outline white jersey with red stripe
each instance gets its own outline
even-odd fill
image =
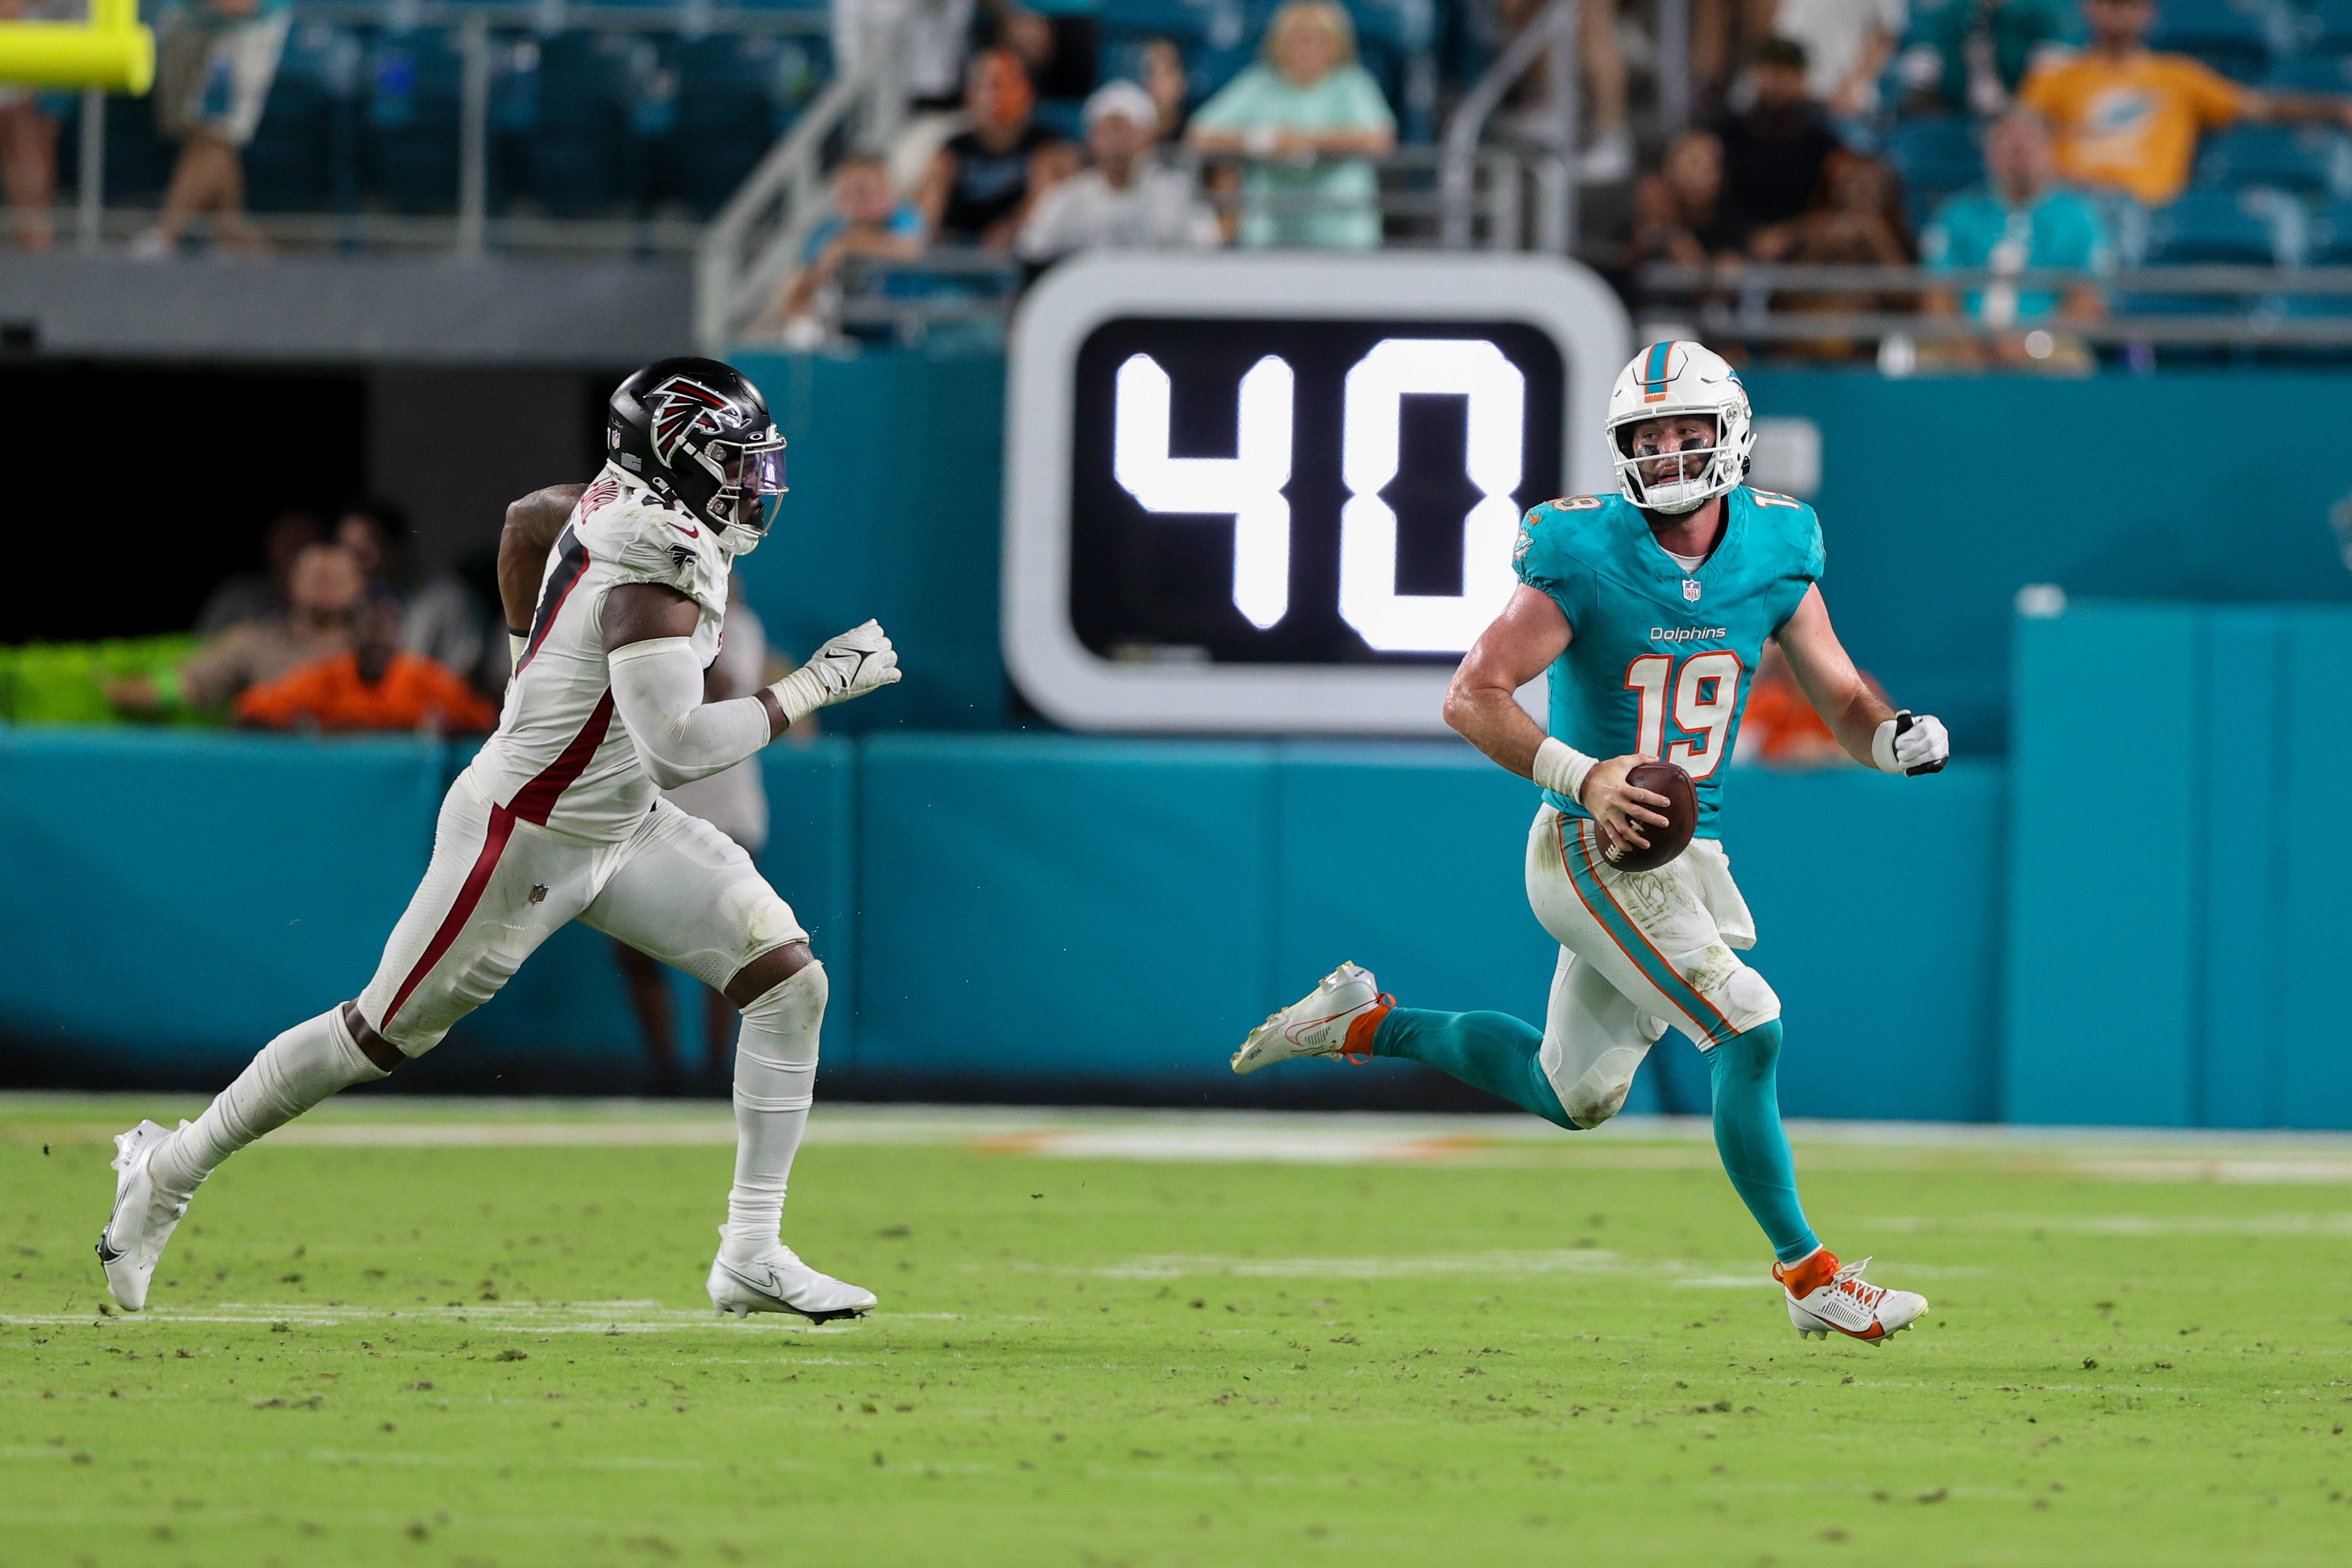
[[[613,587],[627,583],[658,584],[692,598],[700,609],[690,647],[706,668],[719,653],[730,559],[709,524],[609,463],[582,497],[550,552],[526,647],[508,689],[499,728],[469,766],[465,776],[491,808],[582,839],[614,840],[630,835],[658,797],[612,698],[602,622],[605,598]]]

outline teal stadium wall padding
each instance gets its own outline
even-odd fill
[[[2352,1059],[2341,1005],[2343,889],[2352,885],[2352,748],[2344,722],[2343,670],[2352,667],[2352,613],[2325,608],[2079,605],[2059,618],[2020,622],[2000,1108],[2004,1120],[2052,1123],[2352,1128]]]

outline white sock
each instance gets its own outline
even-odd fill
[[[822,963],[813,961],[746,1007],[736,1052],[733,1098],[738,1131],[738,1153],[727,1221],[720,1228],[722,1259],[747,1265],[777,1246],[789,1176],[812,1103],[821,1026],[830,986]]]
[[[215,1098],[199,1118],[160,1144],[151,1158],[150,1173],[158,1190],[180,1198],[187,1198],[224,1159],[346,1087],[388,1076],[362,1052],[342,1024],[340,1006],[287,1030],[264,1047],[236,1079]]]

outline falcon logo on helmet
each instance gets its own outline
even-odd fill
[[[607,445],[612,463],[658,498],[713,528],[721,550],[739,556],[755,548],[771,527],[784,492],[783,439],[758,388],[730,365],[709,359],[678,356],[644,367],[616,387],[609,403]]]
[[[720,433],[723,416],[731,412],[730,403],[715,392],[682,376],[672,376],[645,399],[651,420],[652,446],[664,464],[674,464],[688,437],[698,431],[709,436]]]
[[[1651,344],[1624,366],[1612,390],[1606,419],[1606,434],[1623,497],[1643,510],[1672,514],[1687,513],[1742,483],[1748,475],[1754,435],[1751,405],[1735,370],[1718,355],[1694,342],[1670,341]],[[1661,438],[1656,432],[1636,437],[1644,426],[1701,420],[1712,426],[1712,436],[1703,442]]]

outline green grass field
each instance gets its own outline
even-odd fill
[[[2345,1563],[2352,1548],[2352,1141],[1913,1140],[1800,1131],[1809,1206],[1827,1240],[1935,1302],[1927,1321],[1885,1349],[1801,1342],[1789,1329],[1759,1239],[1694,1129],[1623,1125],[1572,1140],[1530,1121],[944,1114],[820,1107],[787,1214],[788,1235],[813,1262],[877,1289],[883,1310],[849,1327],[714,1321],[700,1295],[730,1163],[724,1109],[360,1100],[332,1106],[229,1163],[197,1197],[142,1317],[108,1316],[90,1245],[112,1193],[105,1133],[194,1103],[0,1096],[0,1562],[14,1564],[1300,1563]]]

